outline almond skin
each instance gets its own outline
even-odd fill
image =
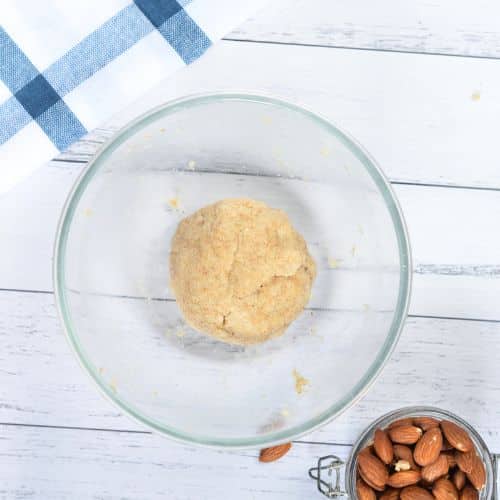
[[[418,427],[411,425],[402,425],[389,429],[389,437],[393,443],[402,444],[414,444],[419,440],[422,435],[423,431]]]
[[[364,453],[371,454],[373,454],[374,451],[373,446],[367,446],[360,451],[358,455],[360,455]]]
[[[376,455],[380,458],[381,461],[387,465],[391,463],[393,459],[394,455],[393,450],[393,446],[386,432],[380,429],[377,429],[374,434],[374,447]]]
[[[400,496],[401,500],[434,500],[433,495],[423,488],[416,486],[408,486],[401,491]]]
[[[436,500],[458,500],[458,492],[452,482],[445,478],[441,478],[434,483],[432,488],[432,492]]]
[[[470,472],[466,473],[467,477],[469,481],[475,489],[479,491],[484,488],[486,481],[486,473],[483,461],[475,454],[472,460],[472,467]]]
[[[426,466],[431,464],[436,461],[440,454],[442,446],[442,439],[443,439],[441,431],[438,427],[434,427],[425,432],[422,437],[418,440],[413,453],[414,459],[416,463],[422,466]]]
[[[469,452],[463,453],[456,451],[454,455],[457,464],[460,470],[467,474],[471,472],[476,460],[474,458],[476,455],[474,450]]]
[[[389,423],[388,429],[391,429],[399,426],[408,425],[413,425],[413,417],[405,417],[407,418],[403,418],[393,421],[390,425]]]
[[[413,425],[419,427],[424,431],[426,431],[430,429],[435,427],[439,427],[440,423],[438,420],[431,417],[427,417],[423,416],[425,417],[415,417],[413,420]]]
[[[275,461],[279,459],[285,455],[289,451],[291,447],[291,442],[263,449],[260,452],[259,461],[266,463]]]
[[[389,476],[387,483],[390,486],[396,488],[402,488],[408,486],[413,485],[419,482],[421,478],[421,475],[419,471],[410,470],[406,471],[397,472]]]
[[[460,500],[478,500],[479,498],[478,492],[472,486],[468,485],[461,491],[460,496]]]
[[[381,460],[372,455],[366,453],[364,454],[358,455],[358,468],[361,476],[367,484],[376,490],[383,491],[388,478],[388,470]]]
[[[474,449],[474,445],[467,432],[462,428],[456,424],[452,422],[444,420],[440,424],[442,430],[448,442],[456,449],[463,452],[468,452]]]
[[[358,478],[356,482],[356,491],[358,500],[376,500],[376,495],[373,489],[366,484],[361,478]]]
[[[379,498],[381,500],[398,500],[400,497],[400,492],[401,490],[393,488],[387,488],[381,495]]]
[[[444,455],[440,455],[436,461],[422,468],[421,473],[423,480],[429,483],[433,483],[435,481],[439,478],[446,475],[449,469],[448,458]]]
[[[455,486],[459,491],[463,489],[466,483],[466,477],[465,473],[461,470],[457,469],[452,476],[452,481]]]
[[[399,444],[395,444],[393,447],[395,457],[400,460],[404,460],[410,463],[411,470],[418,470],[420,469],[416,464],[413,458],[413,453],[411,449],[407,446]]]

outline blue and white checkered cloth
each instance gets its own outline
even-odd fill
[[[266,0],[87,0],[80,2],[69,0],[0,0],[0,192],[4,192],[39,166],[49,160],[169,75],[200,57],[211,44],[240,23]]]

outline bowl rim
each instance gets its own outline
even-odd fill
[[[411,250],[407,227],[399,202],[388,180],[378,164],[356,140],[333,124],[330,120],[307,108],[280,98],[255,93],[223,91],[190,95],[168,101],[145,112],[116,131],[97,151],[77,178],[65,201],[58,223],[53,254],[53,281],[56,306],[65,336],[82,368],[95,383],[103,395],[127,415],[151,430],[180,442],[218,448],[245,449],[271,446],[296,439],[325,425],[352,406],[368,391],[379,375],[392,354],[398,341],[407,316],[410,301],[412,278],[412,265]],[[362,163],[380,192],[389,212],[397,238],[400,262],[400,275],[398,297],[392,321],[387,335],[375,359],[355,386],[338,401],[318,415],[284,431],[278,431],[262,436],[257,435],[251,438],[222,438],[194,435],[165,425],[142,414],[127,403],[102,379],[82,350],[77,334],[73,327],[64,287],[65,255],[67,240],[74,212],[82,194],[97,171],[116,148],[136,132],[156,119],[194,106],[226,100],[236,100],[270,105],[287,109],[315,122],[333,135]]]

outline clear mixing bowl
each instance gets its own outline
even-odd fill
[[[54,258],[56,298],[67,336],[83,366],[104,393],[124,411],[162,434],[192,443],[229,447],[259,447],[293,439],[331,420],[360,397],[378,375],[395,346],[405,318],[409,300],[411,268],[408,238],[399,206],[390,187],[377,165],[354,141],[323,118],[294,105],[269,97],[235,94],[217,94],[181,99],[154,109],[121,130],[100,151],[76,183],[61,218]],[[179,221],[200,207],[228,197],[250,197],[286,211],[297,230],[304,236],[319,269],[308,307],[281,337],[257,346],[243,347],[225,344],[194,331],[186,325],[169,288],[169,243]]]

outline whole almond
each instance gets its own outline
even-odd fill
[[[462,428],[453,422],[448,421],[444,420],[440,424],[442,430],[448,442],[456,449],[463,452],[468,452],[474,449],[474,445],[467,432]]]
[[[413,417],[406,417],[408,418],[403,418],[393,421],[388,427],[388,429],[391,429],[399,426],[408,425],[413,425]]]
[[[441,478],[434,483],[432,488],[432,492],[436,500],[458,500],[458,492],[452,482],[445,478]]]
[[[393,446],[386,432],[380,429],[377,429],[374,434],[374,445],[375,452],[382,462],[386,464],[390,464],[392,462],[394,454],[393,451]]]
[[[381,495],[379,498],[381,500],[398,500],[400,497],[400,492],[401,490],[393,488],[387,488]]]
[[[388,478],[388,470],[381,460],[370,454],[365,453],[365,454],[358,455],[358,468],[361,476],[369,486],[379,491],[383,491]]]
[[[376,495],[373,489],[369,486],[360,478],[358,478],[356,482],[356,491],[358,500],[376,500]]]
[[[409,486],[401,490],[400,496],[401,500],[434,500],[433,495],[423,488],[416,486]]]
[[[458,469],[452,474],[451,479],[452,481],[455,486],[459,491],[463,489],[466,483],[467,479],[465,474],[462,470]]]
[[[475,459],[476,455],[475,451],[471,451],[464,453],[456,451],[454,455],[457,464],[460,470],[467,474],[471,472],[473,467],[475,463]]]
[[[397,472],[389,476],[387,483],[390,486],[394,488],[402,488],[408,486],[413,485],[419,482],[421,478],[421,475],[419,471],[410,470],[406,471]]]
[[[430,429],[435,427],[439,427],[440,422],[436,419],[431,417],[427,417],[426,416],[422,417],[415,417],[413,420],[413,425],[420,427],[423,431],[426,431]]]
[[[393,443],[404,444],[414,444],[419,440],[422,435],[423,431],[418,427],[411,425],[402,425],[389,429],[389,437]]]
[[[486,481],[486,473],[484,464],[480,457],[475,454],[472,460],[472,464],[471,471],[466,473],[468,479],[474,488],[479,491],[484,488]]]
[[[478,500],[479,498],[478,492],[472,486],[468,485],[460,492],[460,500]]]
[[[441,451],[442,445],[442,434],[439,427],[434,427],[425,432],[422,437],[418,440],[413,453],[414,458],[416,463],[422,466],[426,466],[436,461]]]
[[[432,483],[439,478],[446,475],[449,469],[448,458],[444,455],[440,455],[436,461],[422,468],[421,471],[422,479],[428,483]]]
[[[395,457],[400,460],[404,460],[409,463],[412,470],[418,470],[420,469],[416,464],[413,458],[413,453],[411,449],[407,446],[399,444],[395,444],[393,447]]]
[[[263,449],[260,451],[259,462],[272,462],[277,460],[284,456],[291,448],[291,443],[287,443],[279,445]]]

